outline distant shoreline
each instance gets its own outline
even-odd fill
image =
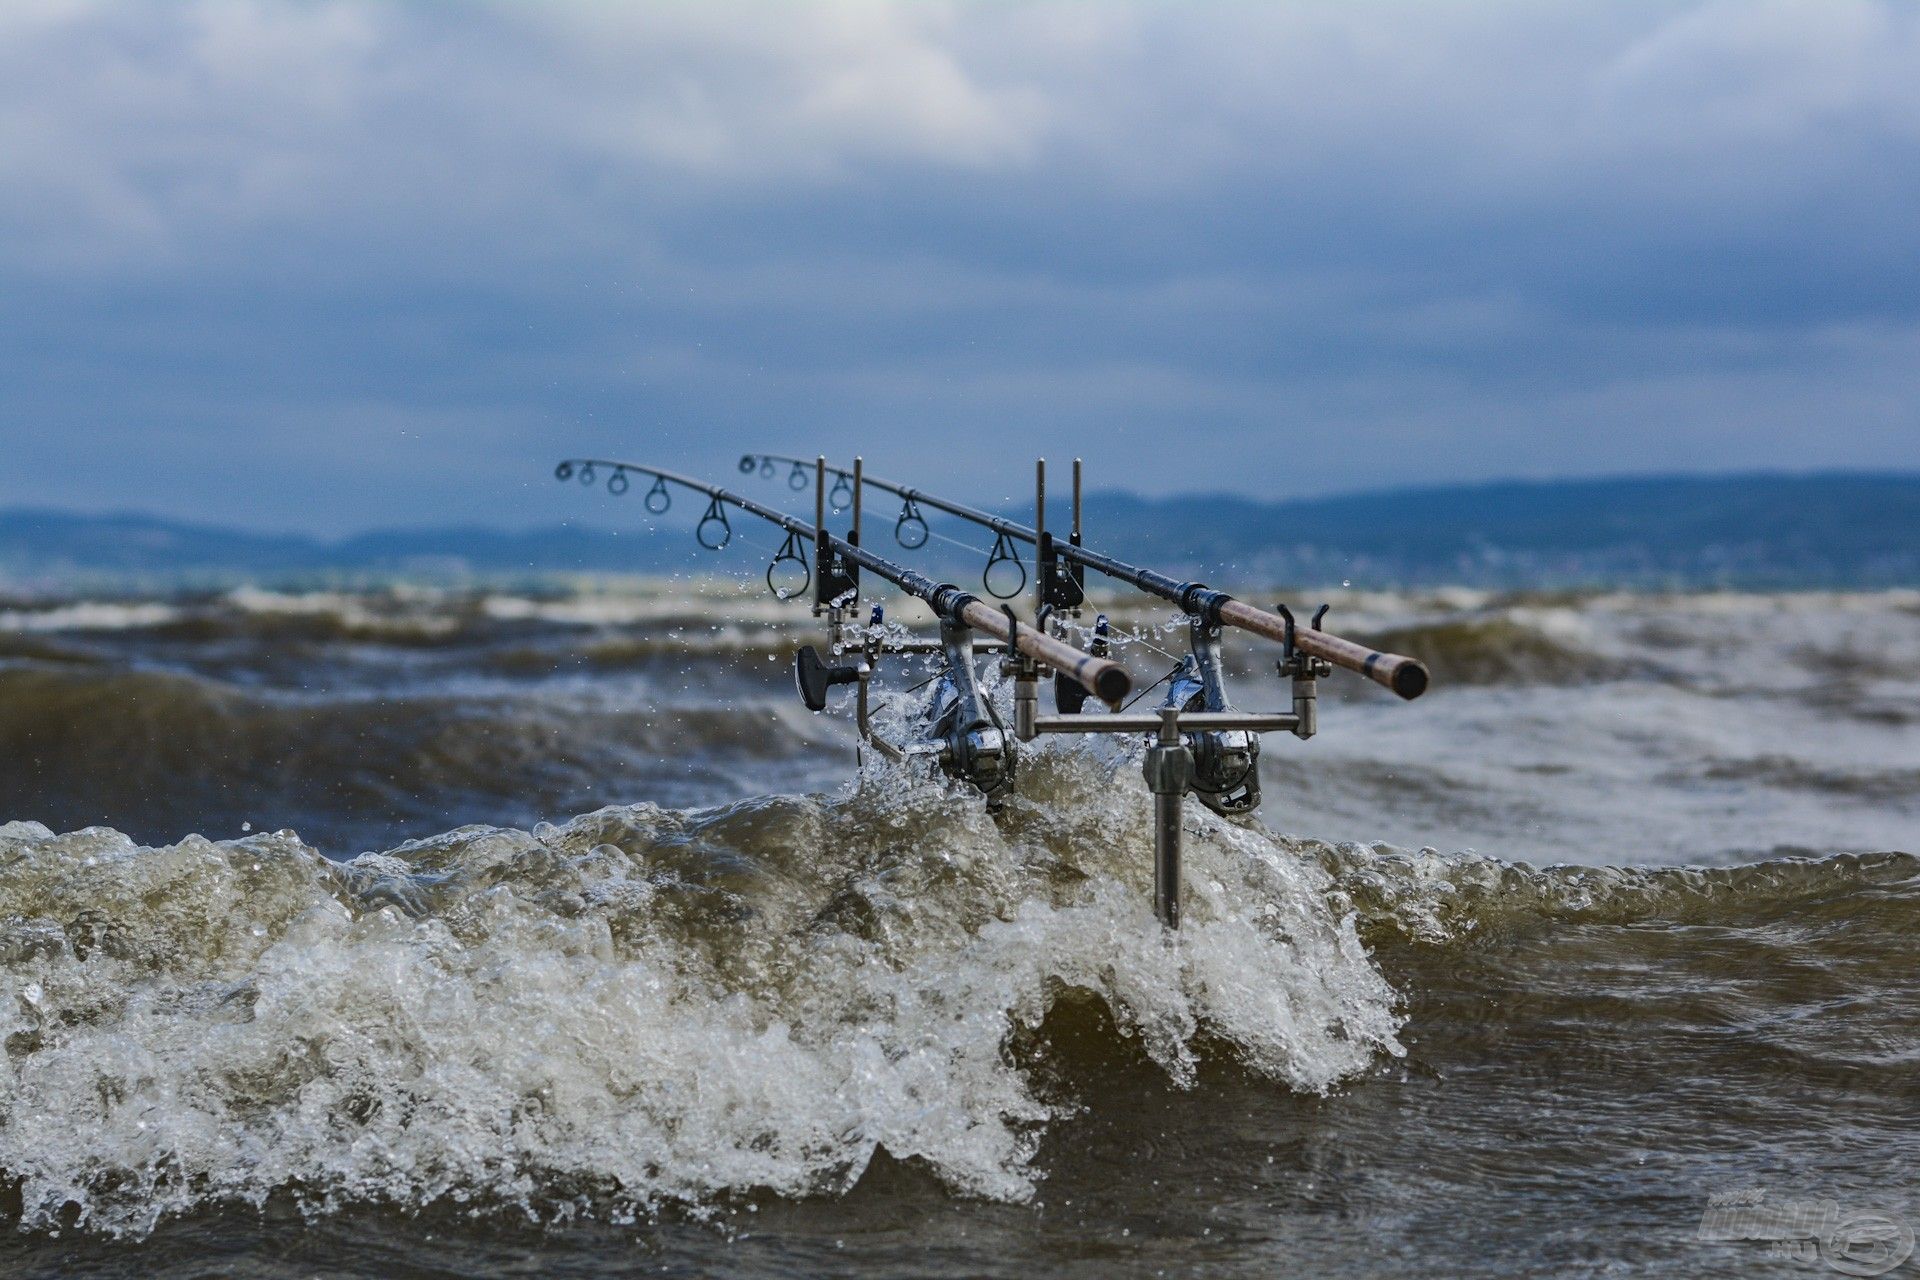
[[[1096,492],[1087,499],[1089,541],[1165,568],[1220,582],[1342,582],[1379,589],[1455,585],[1504,589],[1869,589],[1920,585],[1920,474],[1849,472],[1491,482],[1267,502],[1225,494],[1148,498],[1125,492]],[[519,531],[466,527],[376,530],[337,540],[256,532],[140,514],[89,515],[19,508],[0,510],[0,583],[15,589],[216,586],[246,582],[523,581],[575,574],[728,575],[759,555],[747,546],[716,556],[697,550],[679,511],[654,522],[638,504],[599,504],[592,513],[601,520],[631,519],[630,528],[568,524]],[[909,559],[959,579],[975,572],[964,552],[938,545]],[[887,511],[869,508],[869,537],[889,546]]]

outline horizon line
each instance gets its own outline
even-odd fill
[[[1552,476],[1522,475],[1341,490],[1320,494],[1268,498],[1229,490],[1194,489],[1154,495],[1118,486],[1087,489],[1086,498],[1123,497],[1151,504],[1191,501],[1228,501],[1268,507],[1309,506],[1365,499],[1533,488],[1574,488],[1628,484],[1848,480],[1920,482],[1920,469],[1842,467],[1806,469],[1776,467],[1718,471],[1651,471]],[[623,530],[609,523],[571,518],[532,524],[480,524],[464,522],[371,525],[334,535],[214,521],[125,507],[98,509],[0,504],[0,518],[45,517],[102,522],[146,522],[206,532],[291,540],[326,546],[379,535],[465,532],[512,535],[576,528],[617,534]]]

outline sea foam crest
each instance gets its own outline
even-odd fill
[[[844,1190],[879,1149],[924,1163],[957,1192],[1018,1201],[1032,1192],[1035,1153],[1048,1125],[1077,1104],[1036,1086],[1015,1042],[1063,1000],[1094,1001],[1178,1083],[1191,1083],[1204,1044],[1297,1089],[1324,1090],[1398,1047],[1394,994],[1329,901],[1327,874],[1262,831],[1197,817],[1189,852],[1189,924],[1171,945],[1150,916],[1145,792],[1070,754],[1034,769],[1028,798],[998,817],[941,784],[871,778],[841,797],[766,797],[703,813],[621,806],[530,832],[476,826],[336,864],[286,832],[147,848],[104,828],[57,835],[31,822],[0,826],[0,1168],[19,1183],[25,1225],[143,1233],[168,1213],[289,1191],[317,1210],[345,1200],[511,1207],[539,1216],[644,1214],[674,1203],[702,1213],[747,1188],[798,1196]]]

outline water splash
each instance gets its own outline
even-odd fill
[[[472,826],[339,865],[285,832],[147,848],[104,828],[58,836],[31,822],[0,827],[0,1167],[18,1181],[24,1225],[142,1234],[170,1213],[288,1192],[316,1212],[350,1200],[624,1218],[677,1205],[699,1214],[750,1188],[797,1196],[845,1190],[879,1149],[922,1162],[958,1193],[1017,1201],[1030,1194],[1039,1140],[1073,1101],[1043,1095],[1015,1043],[1063,1000],[1092,1001],[1176,1083],[1189,1085],[1207,1044],[1296,1089],[1324,1091],[1398,1047],[1394,994],[1331,899],[1328,874],[1261,830],[1199,819],[1190,845],[1190,925],[1171,946],[1149,914],[1145,792],[1080,755],[1038,759],[1021,798],[1000,818],[938,783],[876,777],[838,797],[764,797],[708,812],[621,806],[530,831]]]

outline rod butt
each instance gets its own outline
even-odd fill
[[[1430,673],[1423,663],[1416,661],[1407,661],[1398,667],[1393,674],[1391,687],[1395,693],[1404,699],[1411,700],[1416,698],[1426,691],[1430,682]]]

